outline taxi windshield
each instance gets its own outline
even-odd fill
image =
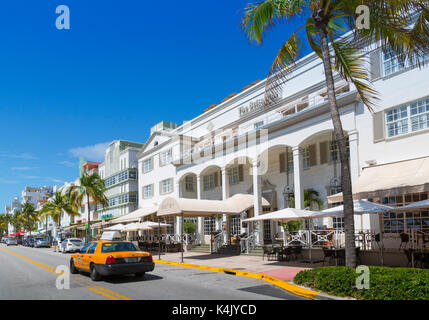
[[[138,251],[138,250],[135,246],[135,245],[129,242],[113,242],[111,243],[104,243],[102,244],[101,253],[119,252],[122,251]]]

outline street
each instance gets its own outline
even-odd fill
[[[58,253],[46,248],[31,248],[19,246],[8,246],[0,244],[0,299],[13,300],[19,299],[44,300],[54,299],[63,300],[185,300],[286,300],[305,299],[261,280],[201,270],[157,264],[154,271],[146,274],[144,278],[140,279],[132,275],[105,278],[98,282],[92,282],[88,275],[83,273],[70,276],[70,289],[57,289],[56,283],[58,276],[55,271],[59,265],[69,266],[70,254]]]

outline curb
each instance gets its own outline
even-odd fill
[[[153,259],[153,262],[158,263],[164,264],[184,267],[205,270],[246,277],[260,279],[268,282],[274,285],[292,293],[301,296],[315,300],[318,300],[317,297],[320,293],[307,288],[301,287],[289,282],[284,281],[274,277],[262,274],[230,269],[213,267],[198,265],[168,261],[158,260]]]
[[[357,300],[359,299],[348,297],[340,297],[331,295],[324,293],[320,292],[315,296],[314,300],[352,300]],[[294,284],[294,285],[303,289],[309,290],[311,291],[312,289],[307,287]]]

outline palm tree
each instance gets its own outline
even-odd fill
[[[105,190],[106,190],[104,181],[96,172],[90,175],[86,173],[82,173],[79,180],[79,185],[71,187],[69,191],[70,196],[76,207],[81,207],[85,200],[86,201],[88,213],[87,216],[88,230],[87,228],[86,235],[87,241],[90,241],[91,232],[90,223],[90,200],[92,199],[94,206],[94,210],[98,209],[97,208],[97,204],[101,204],[103,206],[103,210],[108,204],[108,201],[105,195]]]
[[[21,231],[22,228],[24,224],[23,216],[21,211],[17,210],[18,211],[15,211],[11,218],[10,223],[13,227],[15,231],[15,235],[16,234]]]
[[[302,56],[302,43],[298,32],[305,29],[305,36],[310,46],[323,62],[328,98],[335,136],[339,151],[341,164],[341,179],[343,195],[346,255],[346,266],[356,267],[356,260],[354,230],[354,215],[350,169],[346,144],[335,93],[333,70],[339,73],[344,79],[353,83],[363,103],[372,111],[377,99],[377,93],[370,82],[369,72],[365,66],[366,62],[361,53],[361,48],[374,42],[378,43],[383,50],[391,50],[401,58],[409,60],[420,65],[423,61],[424,51],[428,49],[429,29],[429,10],[426,0],[268,0],[247,4],[241,23],[248,40],[262,44],[265,33],[277,24],[284,23],[294,24],[301,18],[306,23],[293,32],[281,48],[269,72],[265,90],[266,105],[272,103],[274,98],[278,97],[291,69]],[[370,10],[368,29],[355,27],[356,22],[361,19],[355,10],[361,5],[366,5]],[[353,32],[355,40],[351,41],[340,37],[347,29]],[[416,23],[410,28],[412,11],[417,15]]]
[[[26,202],[23,207],[22,210],[22,220],[25,227],[30,233],[30,237],[31,235],[31,230],[33,229],[38,218],[37,213],[33,204]]]
[[[323,208],[323,201],[318,198],[319,194],[316,190],[312,189],[308,189],[304,190],[304,207],[307,208],[312,208],[313,204],[317,206],[319,210]],[[293,196],[290,200],[290,207],[295,207],[295,199]]]
[[[75,204],[71,203],[70,200],[69,194],[62,189],[56,191],[53,197],[46,202],[42,208],[40,218],[42,219],[46,219],[51,216],[53,220],[58,226],[59,230],[61,230],[61,218],[64,212],[70,216],[78,216],[79,214],[76,208]]]
[[[6,216],[6,214],[0,214],[0,236],[1,238],[4,234],[6,230],[7,233],[8,226],[8,222]]]

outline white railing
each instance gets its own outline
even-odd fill
[[[343,229],[334,229],[324,230],[312,229],[310,230],[301,230],[291,233],[287,232],[286,235],[285,244],[288,245],[298,244],[307,247],[321,247],[325,246],[344,247],[345,243],[345,234]],[[355,230],[355,236],[356,246],[357,246],[364,250],[367,250],[375,248],[374,244],[376,243],[376,232],[372,230]],[[376,246],[379,246],[378,242]]]
[[[211,253],[214,253],[218,251],[225,243],[225,232],[223,231],[214,236],[213,244],[212,242],[211,245]]]
[[[426,243],[429,242],[429,233],[418,229],[411,229],[410,231],[409,229],[410,236],[411,248],[414,249],[425,249],[426,247]]]
[[[254,232],[247,237],[240,240],[241,249],[241,253],[246,252],[247,254],[252,250],[254,249],[257,244],[257,232]]]

